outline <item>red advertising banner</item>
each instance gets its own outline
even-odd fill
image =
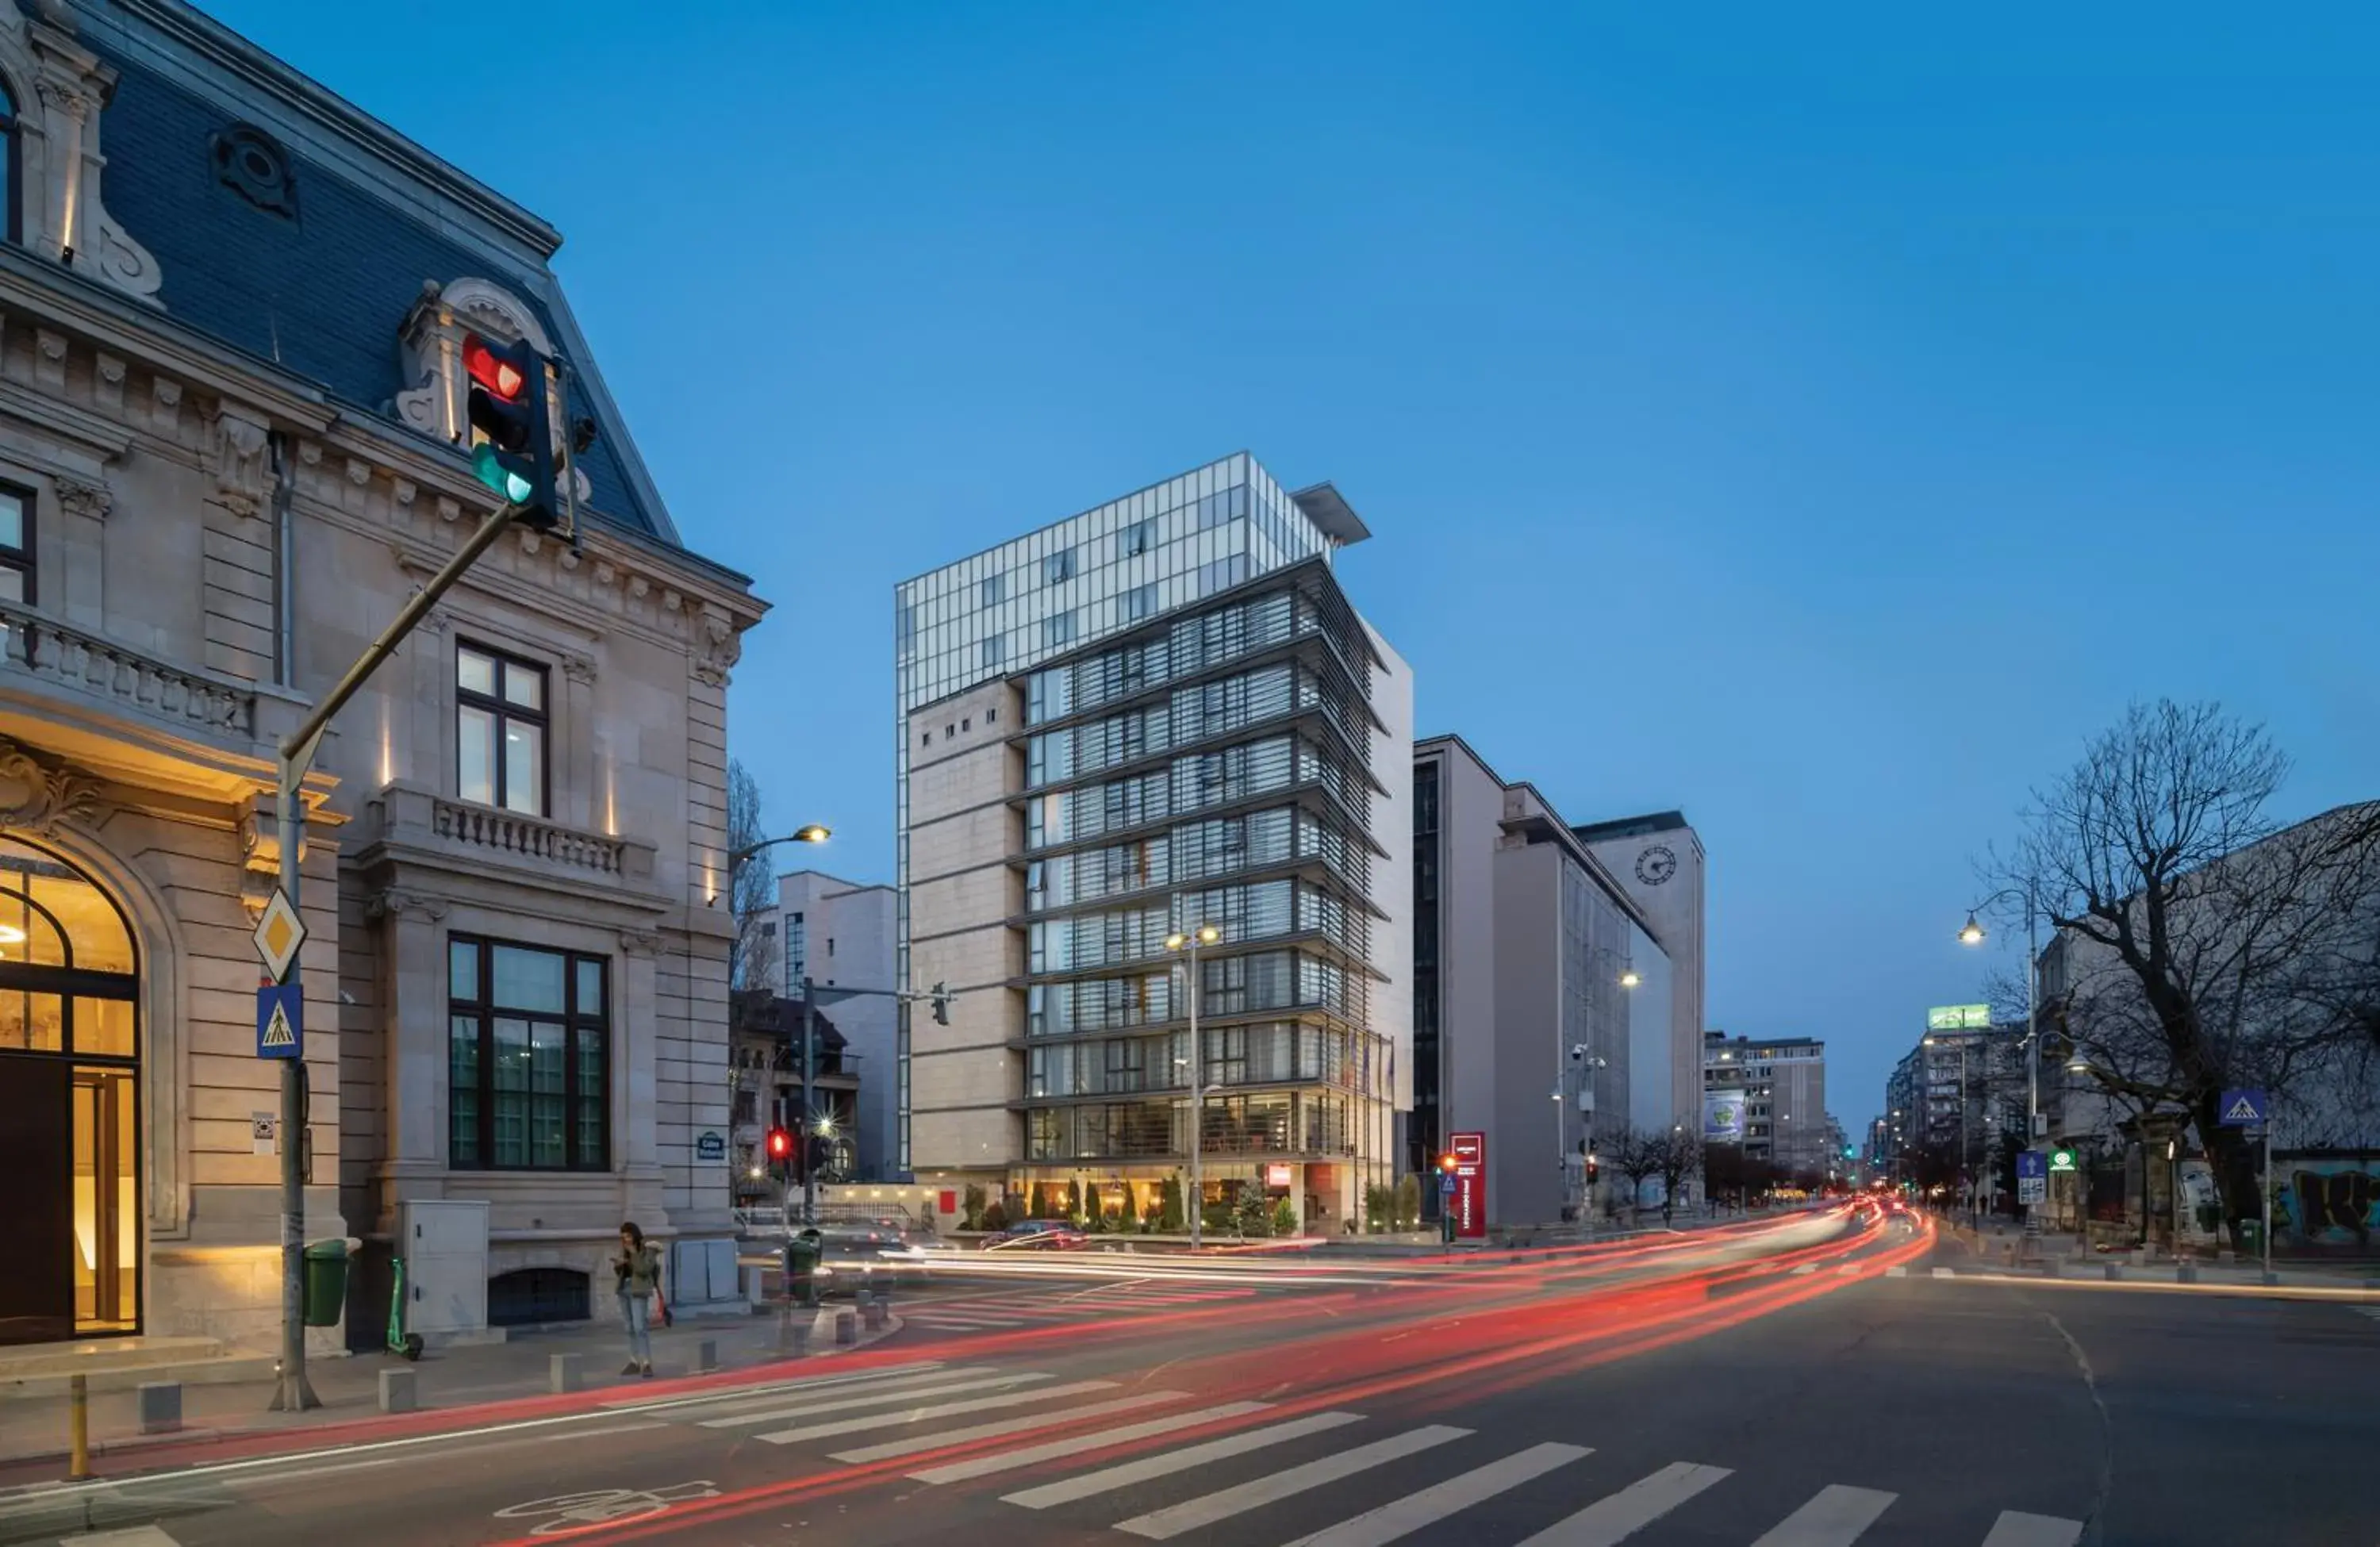
[[[1450,1138],[1450,1151],[1456,1160],[1453,1210],[1458,1238],[1484,1238],[1487,1233],[1485,1159],[1486,1141],[1484,1133],[1453,1133]]]

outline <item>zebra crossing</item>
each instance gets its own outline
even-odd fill
[[[898,1309],[906,1327],[951,1332],[1005,1331],[1111,1315],[1144,1315],[1207,1309],[1252,1299],[1268,1291],[1253,1286],[1184,1284],[1154,1279],[1130,1281],[1058,1295],[1030,1291],[945,1300],[919,1301]]]
[[[836,1467],[872,1467],[932,1488],[1036,1471],[998,1495],[1002,1506],[1160,1542],[1229,1523],[1234,1541],[1282,1541],[1286,1547],[1380,1547],[1450,1522],[1470,1541],[1505,1541],[1516,1547],[1656,1547],[1666,1520],[1686,1511],[1695,1541],[1742,1541],[1749,1547],[1855,1547],[1874,1528],[1889,1536],[1898,1492],[1834,1482],[1789,1499],[1724,1466],[1682,1458],[1634,1477],[1596,1473],[1591,1435],[1507,1440],[1451,1422],[1405,1423],[1351,1409],[1299,1410],[1294,1401],[1215,1400],[1175,1388],[1133,1389],[1115,1380],[1059,1378],[1046,1370],[928,1360],[722,1398],[690,1398],[656,1416],[774,1445],[816,1447]],[[2005,1509],[1975,1524],[1980,1547],[2075,1547],[2082,1521]],[[1344,1502],[1344,1517],[1305,1533],[1267,1529],[1268,1513]],[[1463,1515],[1492,1504],[1501,1520],[1543,1515],[1524,1529],[1484,1532]]]

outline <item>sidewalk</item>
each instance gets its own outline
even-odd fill
[[[92,1458],[136,1456],[140,1450],[283,1431],[325,1429],[379,1418],[379,1376],[384,1369],[414,1371],[419,1411],[436,1412],[546,1396],[552,1393],[551,1358],[561,1353],[578,1355],[582,1391],[597,1398],[650,1387],[662,1381],[695,1375],[698,1344],[713,1341],[721,1373],[780,1364],[778,1316],[770,1312],[747,1317],[690,1321],[652,1332],[654,1378],[621,1375],[627,1352],[619,1326],[517,1329],[503,1343],[428,1351],[416,1364],[384,1353],[310,1358],[307,1374],[322,1407],[300,1414],[270,1411],[274,1384],[268,1379],[182,1386],[182,1430],[161,1435],[140,1434],[138,1392],[94,1392],[89,1398],[89,1431]],[[56,1459],[62,1471],[69,1443],[70,1402],[65,1395],[0,1395],[0,1467]],[[810,1359],[834,1356],[834,1315],[852,1307],[830,1303],[811,1322]],[[859,1331],[855,1349],[870,1346],[901,1329],[897,1299],[883,1332]]]
[[[2269,1280],[2260,1260],[2238,1257],[2227,1262],[2218,1252],[2193,1253],[2179,1261],[2162,1248],[2145,1255],[2137,1249],[2099,1251],[2073,1234],[2046,1233],[2029,1242],[2019,1226],[2006,1221],[1986,1221],[1980,1235],[1967,1224],[1943,1219],[1942,1233],[1977,1259],[1975,1271],[2034,1276],[2102,1277],[2110,1267],[2119,1275],[2146,1282],[2178,1281],[2214,1285],[2380,1291],[2380,1262],[2275,1258]]]

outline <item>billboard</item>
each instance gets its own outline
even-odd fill
[[[1747,1092],[1740,1088],[1706,1090],[1704,1095],[1702,1133],[1705,1142],[1734,1144],[1742,1142],[1746,1097]]]
[[[1454,1175],[1456,1187],[1452,1206],[1458,1238],[1479,1239],[1487,1235],[1485,1161],[1486,1141],[1484,1133],[1456,1133],[1450,1136],[1450,1150],[1456,1162]]]
[[[1968,1030],[1989,1030],[1993,1024],[1990,1005],[1982,1004],[1934,1006],[1927,1011],[1927,1032]]]

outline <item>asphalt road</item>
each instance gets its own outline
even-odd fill
[[[579,1541],[924,1544],[1166,1541],[1341,1547],[1386,1542],[1672,1547],[2026,1547],[2380,1542],[2380,1504],[2360,1469],[2373,1451],[2380,1324],[2366,1307],[2080,1284],[2018,1285],[1936,1278],[1911,1227],[1806,1220],[1597,1255],[1555,1252],[1397,1274],[1329,1273],[1249,1295],[1058,1319],[995,1315],[1021,1297],[1149,1296],[1244,1285],[1188,1277],[1127,1292],[1112,1279],[937,1289],[945,1309],[994,1308],[903,1334],[861,1358],[806,1365],[799,1380],[622,1391],[596,1408],[303,1456],[212,1462],[93,1487],[0,1494],[0,1541],[54,1542],[97,1531],[107,1547]]]

